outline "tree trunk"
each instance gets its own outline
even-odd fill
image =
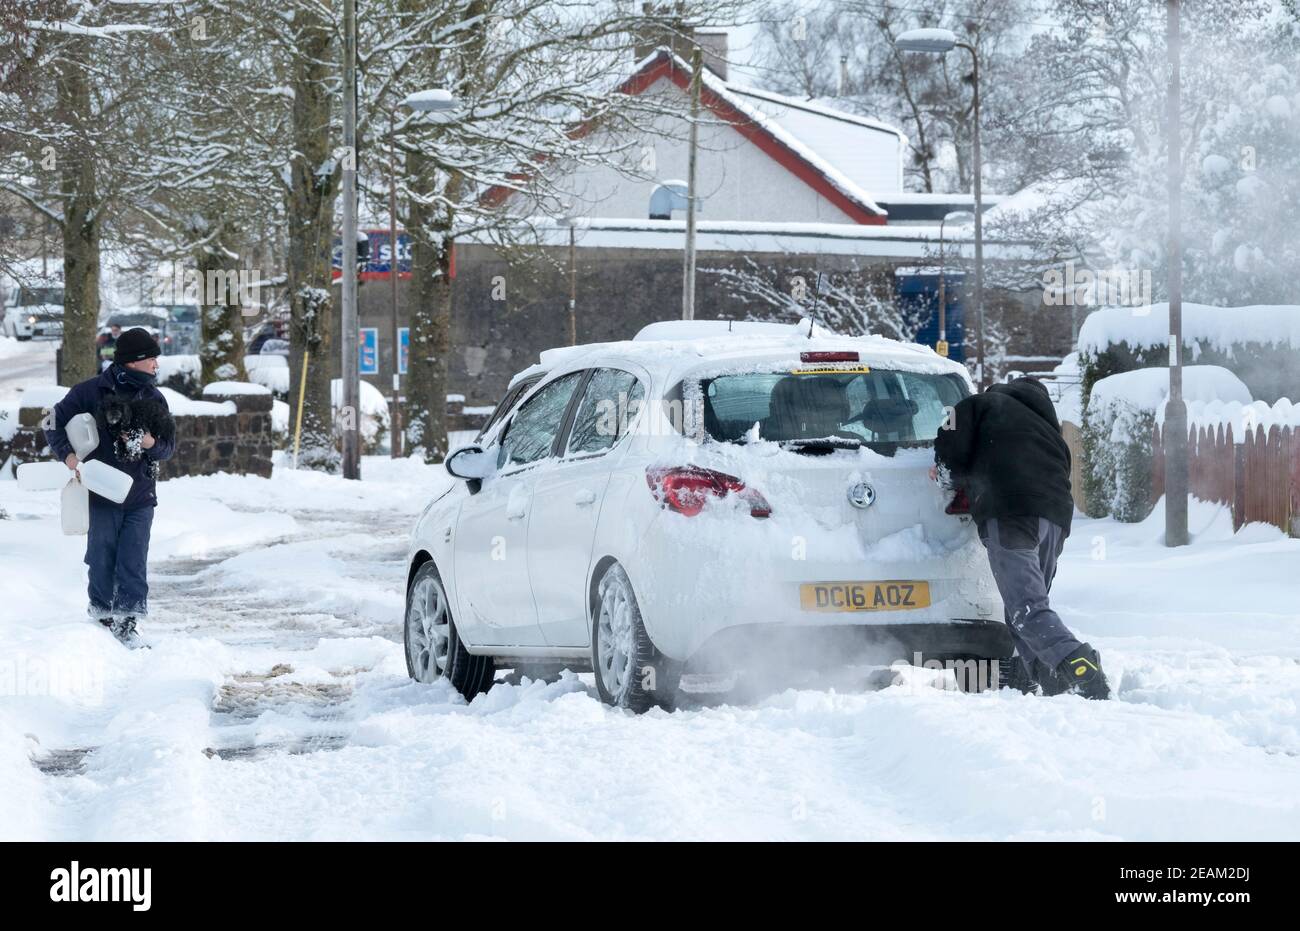
[[[231,232],[223,223],[222,228],[209,247],[199,251],[195,259],[201,283],[201,339],[199,351],[201,369],[200,382],[203,386],[218,381],[248,381],[244,364],[243,309],[240,300],[238,271],[229,260]]]
[[[429,208],[412,202],[408,227],[412,242],[412,282],[414,289],[403,421],[406,429],[406,448],[431,463],[442,461],[448,451],[446,424],[447,363],[451,342],[450,334],[452,298],[450,222],[446,219],[436,220]],[[412,152],[408,162],[412,179],[421,178],[422,157]]]
[[[299,395],[305,355],[309,353],[302,416],[300,465],[315,469],[337,472],[342,461],[334,440],[330,374],[336,348],[331,273],[336,168],[331,161],[331,107],[326,85],[334,67],[330,24],[314,12],[309,14],[299,7],[298,18],[304,19],[292,75],[293,92],[291,180],[286,202],[289,243],[286,269],[290,308],[290,428],[297,424]]]
[[[69,387],[98,373],[95,341],[97,333],[100,300],[99,289],[100,205],[93,154],[75,144],[69,149],[58,153],[61,198],[63,204],[64,298],[62,380]],[[76,128],[90,122],[91,99],[85,68],[78,52],[84,52],[85,39],[70,44],[69,55],[59,64],[57,80],[58,104],[66,124]]]

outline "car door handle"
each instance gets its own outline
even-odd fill
[[[596,494],[589,489],[581,489],[574,493],[574,503],[580,506],[587,506],[593,503],[596,499]]]

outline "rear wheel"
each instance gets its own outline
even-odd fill
[[[679,666],[659,653],[646,632],[629,578],[621,566],[615,562],[607,568],[597,587],[597,601],[594,611],[592,642],[592,660],[599,697],[607,704],[641,713],[657,704],[669,708],[675,695]]]
[[[445,678],[467,701],[490,688],[496,672],[492,657],[471,655],[465,648],[457,632],[445,589],[433,561],[420,565],[408,591],[404,629],[404,641],[408,673],[413,680],[428,684]]]

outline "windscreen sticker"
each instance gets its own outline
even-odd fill
[[[827,374],[862,373],[868,373],[872,370],[866,366],[855,366],[853,367],[829,367],[803,368],[790,370],[791,374],[800,375]]]

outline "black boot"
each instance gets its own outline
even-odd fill
[[[1013,654],[1012,656],[999,658],[998,663],[999,681],[997,686],[1001,689],[1014,689],[1025,694],[1037,694],[1036,682],[1018,655]]]
[[[1100,655],[1088,644],[1083,644],[1057,666],[1056,674],[1066,685],[1066,690],[1089,699],[1101,700],[1110,699],[1110,690],[1101,666]]]
[[[134,617],[126,617],[119,619],[115,619],[112,624],[111,630],[116,639],[124,645],[131,649],[147,646],[136,630],[136,621]]]

